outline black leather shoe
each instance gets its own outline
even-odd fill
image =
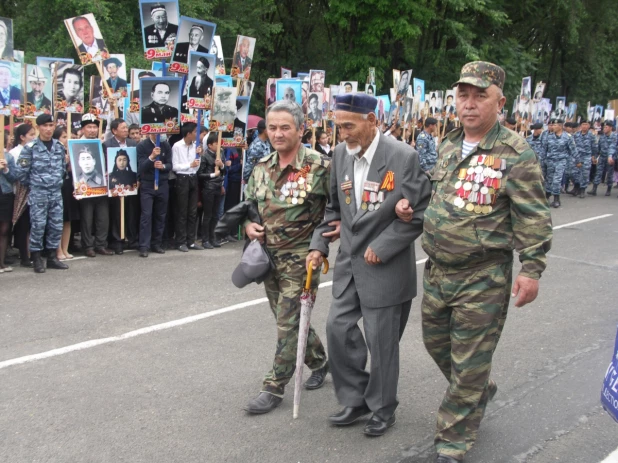
[[[364,430],[364,435],[375,437],[384,435],[388,429],[393,426],[396,422],[396,416],[394,413],[389,419],[385,421],[375,415],[374,414],[366,424]]]
[[[154,246],[152,249],[153,252],[160,254],[165,254],[166,251],[160,246]]]
[[[463,460],[458,460],[452,457],[446,455],[440,454],[437,455],[436,463],[462,463]]]
[[[350,425],[354,423],[360,419],[370,414],[371,411],[366,405],[358,407],[346,407],[338,413],[329,416],[329,421],[333,424],[337,426],[345,426]]]
[[[212,246],[215,248],[219,248],[221,247],[221,243],[215,239],[215,240],[212,241]]]
[[[282,398],[273,395],[265,392],[261,392],[255,399],[250,400],[244,408],[245,411],[252,414],[264,414],[269,412],[273,410],[279,406],[282,402]]]
[[[66,270],[70,267],[69,266],[62,262],[58,260],[56,253],[56,249],[50,249],[49,252],[49,256],[47,260],[47,268],[50,269]]]
[[[214,249],[213,245],[208,241],[203,241],[202,244],[203,248],[206,249],[211,250],[209,249]]]
[[[147,258],[148,256],[149,255],[147,250],[140,250],[139,253],[139,257]]]
[[[311,376],[309,378],[304,384],[305,389],[309,390],[313,390],[321,388],[324,384],[327,375],[329,371],[328,363],[324,363],[326,364],[321,368],[312,372]]]

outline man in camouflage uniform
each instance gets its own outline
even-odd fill
[[[593,190],[587,193],[596,197],[598,185],[602,183],[606,183],[607,189],[605,196],[610,196],[613,183],[613,166],[616,159],[616,154],[617,144],[616,133],[612,131],[614,127],[612,121],[604,121],[603,126],[602,133],[599,138],[598,143],[598,157],[596,174],[593,180]]]
[[[597,155],[597,144],[595,135],[590,130],[590,123],[586,121],[581,123],[580,129],[573,137],[577,150],[577,158],[574,166],[573,177],[576,187],[572,193],[574,196],[579,195],[580,198],[585,198],[585,194],[589,181],[590,172],[592,161],[592,157]]]
[[[543,157],[546,163],[546,171],[545,182],[546,194],[547,200],[553,194],[554,200],[550,206],[557,208],[561,206],[560,199],[561,184],[569,161],[577,157],[577,149],[571,136],[567,133],[563,131],[563,122],[558,119],[551,119],[549,127],[550,132],[544,140],[542,145]]]
[[[428,174],[434,168],[437,158],[436,145],[433,136],[437,125],[437,121],[435,118],[429,117],[424,122],[425,129],[418,135],[416,142],[416,148],[418,153],[421,169]]]
[[[304,147],[301,143],[304,115],[300,106],[296,102],[280,101],[270,106],[266,115],[268,135],[275,151],[258,162],[254,168],[246,188],[246,199],[256,201],[263,224],[247,222],[245,229],[249,238],[265,242],[276,267],[264,281],[267,296],[277,323],[277,344],[272,370],[265,376],[261,393],[244,408],[249,413],[260,414],[270,412],[281,403],[285,387],[293,376],[295,370],[300,313],[300,299],[306,276],[305,264],[313,231],[321,222],[329,195],[330,179],[330,161],[315,151]],[[314,372],[305,384],[306,389],[317,389],[323,385],[328,368],[324,346],[315,331],[310,326],[304,363]],[[313,274],[312,288],[315,296],[319,282],[319,271]]]
[[[517,297],[517,308],[535,300],[538,293],[538,280],[546,266],[546,255],[551,245],[552,230],[550,213],[543,189],[541,172],[534,152],[520,136],[500,126],[497,117],[506,100],[502,93],[505,77],[504,71],[494,63],[474,62],[463,66],[456,93],[458,113],[463,127],[448,134],[439,148],[439,158],[432,177],[433,197],[424,214],[424,231],[422,245],[429,258],[425,268],[422,310],[423,337],[426,348],[450,383],[438,412],[435,442],[440,463],[458,463],[475,442],[487,403],[497,391],[496,383],[489,379],[492,357],[505,323],[510,296]],[[511,291],[513,256],[514,247],[518,252],[522,267]],[[397,205],[397,214],[404,220],[411,218]],[[483,175],[489,175],[488,186],[483,181]],[[482,190],[482,195],[472,195]]]
[[[31,231],[30,238],[30,250],[35,273],[45,273],[45,267],[40,253],[44,250],[43,239],[45,235],[45,248],[48,253],[47,268],[54,269],[68,269],[67,265],[57,259],[56,251],[60,243],[63,227],[63,206],[61,189],[66,169],[66,153],[62,144],[52,138],[55,125],[50,115],[44,114],[38,116],[36,120],[39,131],[39,137],[33,141],[25,145],[17,160],[15,176],[21,182],[30,186],[28,201],[30,208]]]

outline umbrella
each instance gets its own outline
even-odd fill
[[[248,116],[247,125],[247,130],[256,129],[259,121],[264,119],[263,118],[256,115],[250,115]]]
[[[295,420],[298,416],[302,384],[302,376],[305,361],[308,333],[310,325],[310,319],[316,296],[311,291],[311,283],[313,270],[310,264],[307,270],[307,280],[303,292],[300,297],[301,308],[298,337],[296,369],[294,396],[293,417]],[[329,264],[325,257],[322,273],[325,274],[328,272]]]

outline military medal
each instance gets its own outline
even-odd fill
[[[345,203],[348,205],[352,204],[351,203],[351,198],[349,194],[346,196]]]

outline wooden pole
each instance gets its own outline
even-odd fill
[[[9,143],[11,137],[14,137],[14,116],[12,112],[11,113],[9,117]],[[12,145],[11,143],[11,147],[12,149],[15,145],[15,141],[14,139]]]
[[[4,136],[0,136],[0,159],[5,159],[4,148],[5,148],[4,143]],[[0,128],[1,126],[3,131],[4,129],[5,122],[4,115],[0,115]]]
[[[316,131],[315,126],[312,126],[312,149],[315,149],[316,139],[315,140]]]
[[[72,133],[71,118],[71,112],[67,112],[67,134]]]
[[[103,121],[100,117],[99,123],[98,138],[101,139],[102,135],[103,125]]]
[[[332,149],[334,149],[336,145],[336,140],[337,126],[335,123],[333,127],[332,138]]]
[[[101,61],[96,61],[95,64],[97,68],[101,78],[101,82],[104,87],[106,90],[108,97],[108,102],[111,100],[114,104],[116,118],[117,116],[117,109],[112,91],[104,77],[104,73],[102,67]]]
[[[121,240],[125,240],[125,197],[121,195],[120,200],[120,234]]]
[[[218,143],[216,155],[216,159],[220,160],[221,158],[221,147],[222,135],[222,131],[219,131],[218,134]],[[217,175],[220,171],[219,167],[215,165],[215,172]]]

